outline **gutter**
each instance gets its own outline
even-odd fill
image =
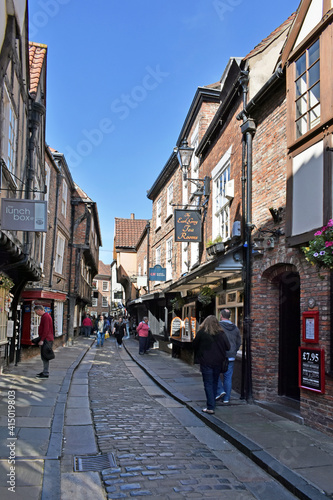
[[[248,116],[260,102],[270,91],[277,81],[278,81],[284,77],[284,70],[279,66],[278,68],[265,84],[261,88],[257,93],[248,103],[243,109],[236,117],[237,120],[242,120],[243,118]]]

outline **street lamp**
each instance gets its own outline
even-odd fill
[[[194,148],[189,147],[186,139],[183,139],[181,145],[177,148],[175,148],[175,152],[177,153],[177,157],[182,171],[183,173],[183,179],[187,181],[187,171],[188,171],[191,160],[194,150]]]

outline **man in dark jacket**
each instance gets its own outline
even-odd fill
[[[35,376],[37,377],[35,378],[46,379],[49,377],[49,360],[43,357],[43,344],[47,342],[52,349],[54,338],[52,317],[47,313],[42,305],[37,305],[33,308],[36,314],[41,317],[40,325],[38,329],[39,341],[38,343],[41,347],[41,358],[43,362],[43,371]]]
[[[217,390],[216,400],[221,400],[223,397],[223,403],[227,404],[230,402],[230,398],[232,387],[232,379],[234,367],[234,363],[236,358],[237,352],[240,347],[241,343],[241,339],[240,332],[236,325],[230,321],[230,311],[227,309],[221,309],[220,324],[228,339],[230,344],[230,350],[226,352],[229,360],[228,370],[223,374],[223,384],[220,377],[219,380]]]

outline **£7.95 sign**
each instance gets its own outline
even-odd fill
[[[324,349],[299,347],[299,387],[321,393],[325,393],[325,378]]]

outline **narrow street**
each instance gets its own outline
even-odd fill
[[[113,339],[107,341],[102,349],[96,349],[96,356],[89,374],[89,392],[94,425],[99,449],[103,453],[113,453],[117,467],[102,471],[103,482],[109,499],[149,496],[153,498],[174,499],[178,498],[249,499],[290,499],[295,497],[222,438],[209,428],[198,418],[186,408],[162,391],[132,360],[124,348],[118,349]]]

